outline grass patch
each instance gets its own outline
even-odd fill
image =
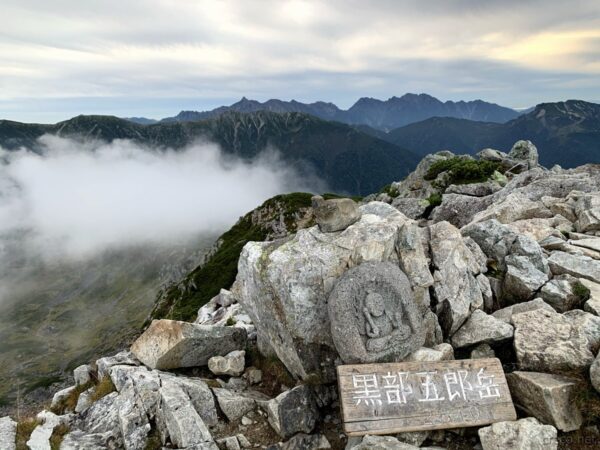
[[[436,207],[442,204],[442,195],[438,193],[434,193],[431,195],[426,199],[429,204],[430,207]]]
[[[61,424],[54,428],[54,429],[49,441],[50,443],[51,450],[60,450],[60,447],[66,435],[70,430],[69,426],[65,424]]]
[[[106,377],[102,378],[95,387],[90,397],[91,403],[93,403],[101,399],[107,395],[111,393],[117,391],[110,377],[106,376]]]
[[[39,421],[35,418],[25,418],[17,423],[16,444],[16,450],[30,450],[26,443],[30,438],[32,433],[39,423]]]
[[[466,184],[486,181],[493,173],[501,168],[501,164],[499,162],[480,160],[475,160],[463,157],[454,157],[449,159],[438,161],[432,164],[424,178],[430,181],[436,179],[440,173],[447,172],[449,176],[448,184]]]
[[[361,196],[348,196],[340,195],[333,193],[323,193],[322,196],[324,200],[335,199],[349,198],[356,202],[357,203],[361,201],[362,201],[363,197]]]
[[[232,317],[229,317],[226,322],[226,326],[234,326],[236,324],[236,320]]]
[[[387,194],[393,198],[398,197],[399,193],[396,187],[395,187],[391,184],[389,184],[385,186],[377,193],[380,194],[384,193]]]
[[[70,392],[68,396],[62,399],[58,404],[51,408],[52,412],[58,415],[62,415],[68,412],[73,412],[77,404],[79,397],[83,392],[90,388],[93,384],[92,382],[88,382],[88,383],[81,385],[76,386],[74,390]]]

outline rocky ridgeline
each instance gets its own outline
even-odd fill
[[[195,323],[155,320],[128,351],[75,369],[75,386],[56,394],[51,410],[40,413],[27,445],[33,449],[48,449],[60,430],[61,449],[152,448],[207,449],[269,448],[274,449],[406,449],[426,448],[539,449],[572,448],[572,442],[588,442],[597,449],[600,379],[600,244],[600,167],[591,165],[569,170],[538,167],[536,147],[520,140],[509,154],[489,149],[480,152],[477,160],[442,152],[426,157],[412,174],[383,193],[367,199],[359,206],[348,199],[332,200],[314,199],[313,210],[317,224],[284,238],[265,242],[250,242],[242,249],[236,282],[201,308]],[[339,364],[397,360],[434,361],[496,356],[502,360],[513,399],[522,418],[479,428],[346,438],[341,429],[334,368]],[[0,419],[0,449],[14,449],[16,425],[10,418]],[[486,178],[467,183],[456,178],[466,166],[486,169]],[[394,308],[395,331],[387,333],[378,308]],[[401,304],[385,304],[389,297],[402,299]],[[111,387],[98,395],[100,385]],[[364,336],[365,325],[374,337]]]

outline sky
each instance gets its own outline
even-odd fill
[[[387,98],[408,93],[428,93],[444,100],[471,100],[479,98],[515,108],[525,108],[541,102],[573,99],[600,101],[600,0],[427,0],[331,0],[327,1],[273,0],[107,0],[99,1],[63,0],[2,0],[0,36],[0,119],[51,123],[80,114],[106,114],[160,118],[175,115],[181,110],[204,110],[235,102],[243,96],[263,101],[272,98],[309,102],[323,99],[346,109],[361,97]]]

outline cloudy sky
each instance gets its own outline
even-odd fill
[[[445,100],[480,98],[512,107],[527,107],[540,102],[577,98],[600,102],[600,0],[427,0],[362,0],[326,1],[240,0],[222,1],[200,0],[115,0],[92,1],[70,0],[1,0],[0,53],[0,118],[28,121],[55,122],[81,113],[160,118],[176,114],[181,109],[207,109],[236,101],[243,96],[260,100],[275,98],[305,101],[326,100],[347,108],[362,95],[384,99],[408,92],[426,92]]]

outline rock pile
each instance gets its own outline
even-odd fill
[[[453,447],[459,441],[484,449],[553,449],[565,434],[584,431],[600,442],[594,416],[584,413],[600,406],[600,168],[592,165],[566,170],[539,167],[537,149],[528,141],[519,141],[508,154],[486,148],[475,159],[442,152],[426,157],[413,173],[386,193],[366,199],[360,206],[349,200],[314,200],[316,225],[281,240],[247,243],[241,254],[236,282],[200,309],[196,323],[155,320],[128,351],[74,369],[75,385],[56,394],[51,411],[41,413],[30,439],[32,448],[48,448],[49,439],[61,428],[64,435],[60,449],[152,448],[205,449],[400,449]],[[522,419],[472,430],[435,431],[348,439],[341,430],[334,368],[343,362],[422,361],[490,357],[496,355],[504,365],[511,393]],[[469,184],[456,183],[455,169],[432,175],[431,168],[441,161],[482,163],[495,171]],[[16,425],[9,417],[0,419],[0,448],[14,449]]]

